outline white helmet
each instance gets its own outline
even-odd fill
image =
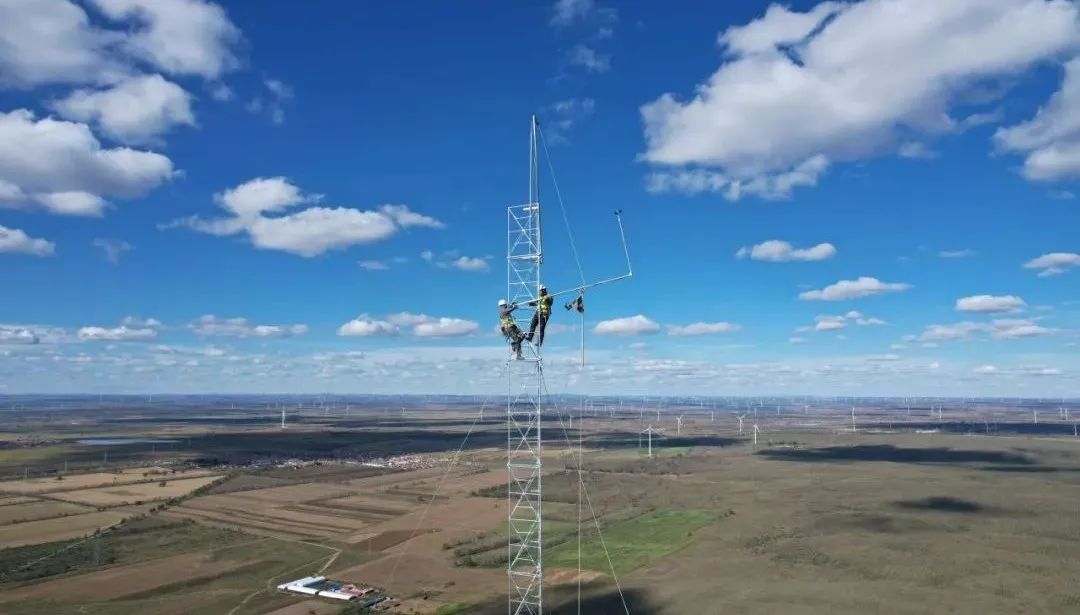
[[[498,306],[501,307],[506,305],[507,303],[508,302],[504,299],[500,299],[498,302]]]
[[[548,290],[546,286],[547,285],[540,285],[539,290],[543,291],[547,291]]]

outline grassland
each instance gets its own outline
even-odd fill
[[[662,509],[649,512],[627,520],[614,523],[603,528],[602,535],[587,529],[581,540],[580,563],[581,568],[607,574],[613,569],[619,575],[635,570],[649,563],[670,555],[690,544],[694,532],[716,520],[716,513],[706,510]],[[577,568],[579,561],[577,540],[568,540],[545,552],[545,564],[552,567]]]

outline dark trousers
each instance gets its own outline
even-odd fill
[[[539,334],[536,338],[536,345],[541,346],[543,342],[547,322],[549,315],[543,315],[538,311],[534,313],[530,326],[530,330],[528,338],[531,342],[534,338],[534,335]]]

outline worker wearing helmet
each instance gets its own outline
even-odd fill
[[[519,360],[523,359],[521,348],[521,343],[525,336],[517,325],[513,318],[512,313],[518,307],[516,303],[509,303],[505,300],[501,298],[498,302],[500,329],[505,338],[510,342],[511,348],[515,354],[515,358]]]
[[[537,309],[533,316],[530,326],[530,330],[526,339],[532,343],[535,335],[537,340],[536,345],[542,346],[547,322],[550,315],[553,302],[553,297],[549,295],[546,286],[540,286],[539,291],[540,295],[536,300],[529,302],[528,306],[535,306]]]

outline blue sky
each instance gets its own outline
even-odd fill
[[[589,362],[576,365],[579,319],[556,309],[545,351],[552,391],[643,394],[1080,395],[1080,209],[1080,24],[1077,4],[1063,0],[798,2],[790,5],[707,3],[676,12],[655,4],[569,0],[517,3],[318,3],[301,12],[291,3],[184,0],[0,0],[0,289],[0,392],[486,392],[503,390],[504,345],[495,331],[495,303],[505,292],[505,206],[526,200],[528,116],[538,114],[588,279],[620,274],[625,266],[611,210],[623,208],[635,278],[590,294],[584,323]],[[545,280],[558,289],[579,282],[544,158]]]

